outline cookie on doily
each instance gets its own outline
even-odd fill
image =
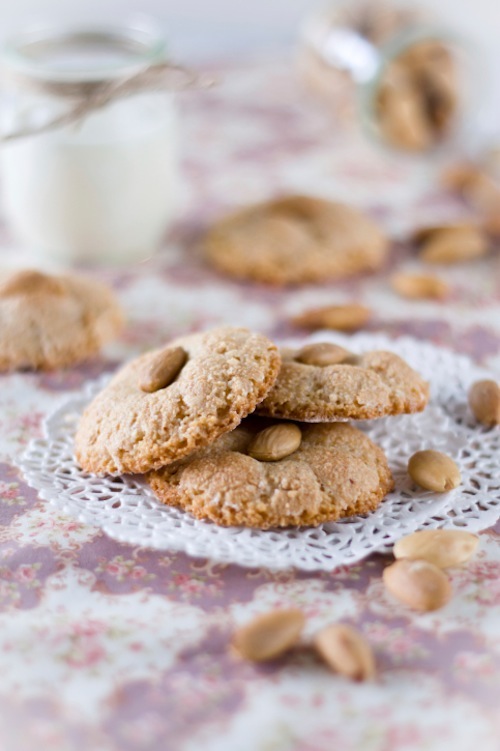
[[[282,366],[277,381],[257,410],[260,415],[307,422],[325,422],[350,419],[371,419],[389,415],[422,411],[428,403],[429,385],[404,360],[394,353],[382,351],[373,351],[357,356],[334,344],[326,343],[315,343],[299,350],[287,349],[282,351]]]
[[[206,235],[204,247],[206,256],[213,265],[232,276],[275,284],[288,284],[312,282],[343,277],[379,268],[385,260],[388,244],[386,236],[373,221],[360,211],[343,204],[312,197],[296,195],[265,202],[240,210],[216,223]]]
[[[117,335],[123,324],[122,310],[112,290],[106,286],[92,279],[73,275],[58,276],[46,274],[33,270],[24,270],[3,276],[0,280],[0,371],[24,369],[50,369],[69,366],[84,360],[98,353],[104,344]]]
[[[179,338],[165,348],[146,353],[123,367],[86,409],[80,421],[76,436],[76,459],[85,470],[98,474],[143,473],[174,461],[210,444],[222,434],[235,428],[245,416],[252,412],[274,383],[280,368],[280,357],[276,346],[264,336],[241,328],[223,327],[206,332]]]
[[[219,438],[211,447],[150,474],[148,478],[154,493],[165,504],[179,507],[202,519],[209,519],[223,526],[237,525],[261,528],[315,525],[341,518],[373,511],[394,485],[384,452],[359,430],[345,423],[300,426],[290,423],[270,425],[269,421],[250,417],[233,431]],[[285,448],[279,453],[280,441]]]

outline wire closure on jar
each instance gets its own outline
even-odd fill
[[[32,93],[38,93],[73,101],[69,110],[39,126],[31,126],[0,135],[0,141],[5,142],[48,132],[57,128],[77,123],[90,114],[120,99],[144,92],[167,90],[176,91],[192,88],[208,88],[218,83],[215,79],[170,61],[166,61],[152,64],[135,74],[120,80],[98,80],[66,81],[35,78],[15,71],[9,71],[8,75],[19,87]]]

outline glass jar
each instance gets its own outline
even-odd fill
[[[358,120],[365,131],[379,143],[408,152],[428,152],[438,146],[467,140],[471,131],[478,133],[485,97],[484,74],[470,47],[448,30],[438,26],[426,14],[404,5],[384,3],[354,2],[325,10],[311,17],[304,26],[302,37],[301,68],[308,83],[326,99],[341,103],[349,121]]]
[[[164,40],[150,22],[141,18],[125,26],[86,28],[51,27],[31,29],[4,44],[1,61],[6,95],[1,120],[4,139],[0,155],[4,215],[16,238],[36,253],[61,262],[125,263],[145,259],[157,249],[174,214],[178,192],[177,145],[174,107],[171,92],[152,87],[135,88],[124,95],[113,95],[113,91],[123,91],[120,85],[167,59]]]

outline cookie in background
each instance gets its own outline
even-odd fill
[[[98,354],[103,346],[115,338],[121,330],[124,322],[124,315],[120,304],[112,289],[92,278],[75,274],[53,275],[30,269],[5,274],[0,279],[0,371],[31,369],[45,370],[68,367],[88,359]]]

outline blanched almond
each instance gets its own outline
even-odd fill
[[[360,681],[371,680],[375,677],[375,661],[370,645],[358,631],[346,624],[333,624],[320,631],[316,636],[313,643],[316,650],[326,663],[336,672],[352,680]]]
[[[484,256],[489,250],[489,245],[485,233],[479,228],[471,226],[467,227],[462,225],[458,227],[449,226],[434,232],[424,244],[420,253],[421,260],[428,263],[445,264],[450,264],[472,260]]]
[[[305,621],[304,613],[297,609],[288,609],[286,610],[275,610],[258,616],[249,623],[236,631],[233,637],[232,644],[235,651],[243,658],[256,662],[271,660],[278,657],[293,647],[299,640]]]
[[[279,423],[263,430],[257,434],[248,447],[248,455],[260,461],[277,461],[288,456],[298,449],[301,443],[302,435],[300,428],[296,425],[292,423]]]
[[[492,380],[486,379],[474,383],[471,387],[468,394],[468,399],[470,407],[476,419],[480,422],[487,426],[494,426],[500,424],[500,388],[499,384]]]
[[[436,492],[447,492],[457,487],[461,481],[461,476],[459,468],[453,460],[448,456],[441,452],[433,450],[422,450],[414,454],[410,459],[408,465],[408,472],[412,480],[424,489]]]
[[[323,306],[318,308],[309,309],[291,319],[291,323],[295,326],[311,330],[326,329],[345,331],[352,331],[361,328],[367,323],[371,316],[371,310],[363,305],[353,303],[353,304]]]
[[[398,559],[421,559],[433,564],[439,568],[446,568],[459,565],[469,560],[477,548],[480,539],[475,535],[463,530],[434,529],[436,530],[421,530],[398,540],[394,546],[394,556]]]
[[[186,362],[188,357],[187,352],[181,347],[165,349],[157,353],[148,363],[144,365],[139,374],[139,388],[143,391],[149,393],[155,392],[168,386],[175,380]]]
[[[318,366],[322,367],[342,363],[352,358],[352,353],[340,346],[332,343],[323,342],[304,346],[297,354],[294,359],[298,362],[305,364]]]
[[[383,580],[387,589],[393,596],[413,609],[421,611],[432,611],[442,607],[451,599],[452,591],[448,578],[440,568],[424,560],[418,560],[400,559],[385,569],[383,573]]]
[[[393,289],[402,296],[412,299],[442,299],[446,297],[450,294],[450,287],[446,282],[436,276],[421,274],[398,273],[392,277],[391,282]]]

